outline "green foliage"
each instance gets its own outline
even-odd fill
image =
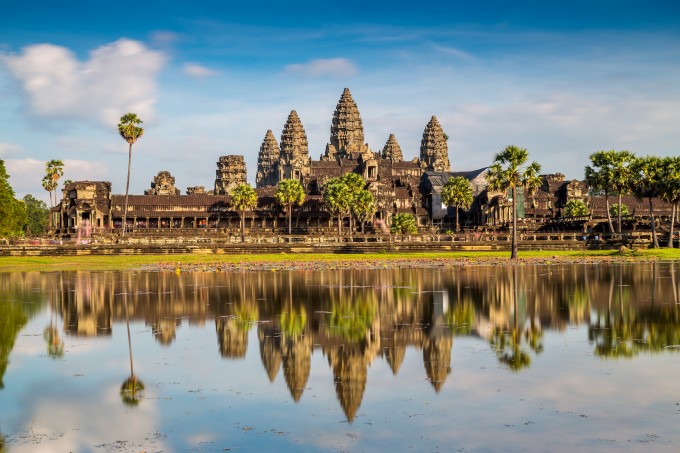
[[[614,204],[609,207],[609,212],[612,217],[615,217],[619,215],[619,206],[618,204]],[[623,204],[621,206],[620,215],[623,216],[628,216],[629,214],[628,208],[627,205]]]
[[[350,342],[359,342],[366,338],[366,335],[370,329],[376,312],[376,304],[375,300],[364,297],[357,297],[351,300],[341,301],[333,304],[329,318],[329,324],[332,336],[338,336]]]
[[[58,182],[61,176],[63,176],[64,170],[63,171],[64,163],[60,160],[53,160],[48,161],[45,165],[45,169],[46,173],[42,180],[42,187],[50,193],[50,200],[51,206],[55,206],[57,199],[57,195],[56,191],[58,187]],[[53,191],[54,193],[54,204],[53,201]]]
[[[517,215],[516,196],[515,192],[517,187],[522,187],[527,195],[531,195],[542,185],[542,180],[539,174],[542,167],[537,162],[533,162],[524,169],[524,166],[528,158],[528,152],[525,148],[520,148],[514,145],[509,145],[502,151],[495,155],[493,164],[490,166],[487,174],[488,184],[491,190],[504,192],[511,188],[512,192],[513,203],[512,219],[513,223],[512,234],[512,244],[511,259],[517,258],[517,242],[516,238],[517,232],[516,223]]]
[[[337,216],[353,215],[357,219],[364,222],[370,218],[375,211],[375,201],[373,195],[365,188],[366,182],[361,176],[355,173],[349,173],[340,177],[330,179],[324,185],[322,192],[322,196],[324,204],[331,214]]]
[[[49,210],[47,207],[46,203],[33,197],[32,195],[28,194],[23,198],[27,216],[27,221],[25,227],[25,234],[27,235],[38,236],[44,234],[48,224]]]
[[[299,180],[291,179],[286,179],[279,182],[275,195],[275,200],[286,209],[288,214],[288,233],[291,234],[292,210],[292,205],[300,205],[304,202],[305,196],[304,188],[303,187]]]
[[[390,231],[395,234],[413,234],[417,233],[417,226],[415,216],[411,214],[407,213],[399,213],[393,216]]]
[[[249,185],[245,183],[241,183],[230,192],[231,205],[237,212],[242,212],[253,209],[257,206],[257,195],[254,189]]]
[[[138,406],[140,401],[143,399],[145,386],[143,382],[133,375],[124,381],[121,387],[120,394],[122,402],[126,405],[132,407]]]
[[[282,312],[280,320],[281,331],[289,338],[300,337],[304,332],[307,322],[307,315],[304,306],[297,309],[287,309]]]
[[[26,210],[23,202],[19,200],[15,199],[15,194],[9,182],[10,177],[6,170],[4,160],[0,160],[0,237],[6,237],[19,236],[23,235],[23,229],[26,222]]]
[[[647,156],[633,159],[628,168],[630,172],[629,182],[629,186],[634,195],[639,199],[655,197],[659,196],[662,191],[662,179],[664,175],[663,168],[663,160],[654,156]]]
[[[137,126],[144,122],[134,113],[130,112],[120,117],[120,121],[118,125],[118,131],[120,136],[130,145],[134,144],[144,133],[144,128]]]
[[[564,210],[564,217],[580,217],[589,215],[589,211],[586,205],[583,200],[577,199],[574,199],[567,201]]]
[[[230,204],[235,210],[239,212],[241,219],[241,232],[242,242],[245,242],[245,224],[244,219],[246,211],[253,209],[257,206],[257,195],[254,189],[250,185],[243,183],[235,187],[230,193]]]
[[[442,196],[442,201],[446,206],[456,208],[456,230],[458,230],[458,209],[468,210],[473,202],[473,195],[471,186],[469,180],[461,176],[457,176],[449,179],[443,188],[441,196]]]

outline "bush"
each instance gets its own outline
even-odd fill
[[[400,213],[395,215],[392,219],[392,223],[390,229],[391,232],[395,234],[413,234],[417,233],[417,226],[415,217],[411,214],[405,213]]]

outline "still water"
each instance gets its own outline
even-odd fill
[[[680,264],[671,263],[605,264],[382,270],[347,270],[243,273],[99,272],[0,273],[0,452],[163,451],[427,451],[680,451],[680,301],[679,296]]]

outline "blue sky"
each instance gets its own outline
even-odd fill
[[[424,126],[436,114],[449,137],[449,156],[454,170],[469,170],[489,165],[494,154],[510,143],[526,147],[545,172],[564,172],[568,178],[582,178],[588,155],[600,149],[628,149],[640,155],[678,155],[680,141],[680,3],[672,1],[560,2],[317,2],[168,2],[25,1],[4,5],[0,25],[0,159],[5,160],[15,190],[19,196],[30,193],[48,200],[40,184],[45,161],[56,157],[66,162],[65,179],[111,180],[116,194],[124,191],[127,145],[116,133],[117,118],[130,110],[139,114],[147,131],[133,149],[131,193],[141,193],[160,170],[170,170],[182,190],[191,185],[213,186],[217,157],[237,153],[246,156],[249,181],[254,182],[258,150],[268,128],[279,138],[289,111],[296,109],[308,134],[311,156],[318,158],[329,139],[332,113],[344,87],[349,87],[362,115],[368,144],[377,152],[394,132],[407,158],[417,157]]]

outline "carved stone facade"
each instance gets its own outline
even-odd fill
[[[448,156],[448,149],[446,137],[436,117],[432,116],[425,128],[421,142],[420,153],[420,157],[421,165],[424,169],[438,171],[450,171],[450,164]]]
[[[160,171],[154,178],[151,184],[151,188],[144,191],[144,195],[180,195],[180,190],[175,187],[175,178],[167,171]]]
[[[268,130],[259,151],[258,160],[258,167],[256,177],[256,187],[260,187],[274,185],[278,177],[278,162],[281,152],[278,144],[272,130]]]
[[[384,159],[390,160],[393,162],[403,162],[403,154],[400,146],[396,139],[395,134],[390,134],[390,135],[382,151],[381,156]]]
[[[364,143],[364,130],[360,114],[357,106],[348,88],[345,88],[337,105],[333,115],[331,130],[330,142],[326,147],[325,153],[322,159],[327,160],[334,160],[338,158],[352,158],[359,154],[367,156],[372,153],[368,145]]]
[[[187,187],[186,192],[187,195],[189,195],[206,194],[205,187],[203,186],[195,186],[191,187]]]
[[[299,180],[309,175],[309,166],[310,164],[307,135],[296,111],[292,110],[288,117],[281,136],[280,147],[280,154],[278,164],[279,180],[288,179],[295,179]]]
[[[240,184],[247,183],[245,160],[243,156],[237,155],[228,155],[226,156],[221,156],[216,164],[217,166],[214,190],[214,195],[226,195],[234,188]]]

